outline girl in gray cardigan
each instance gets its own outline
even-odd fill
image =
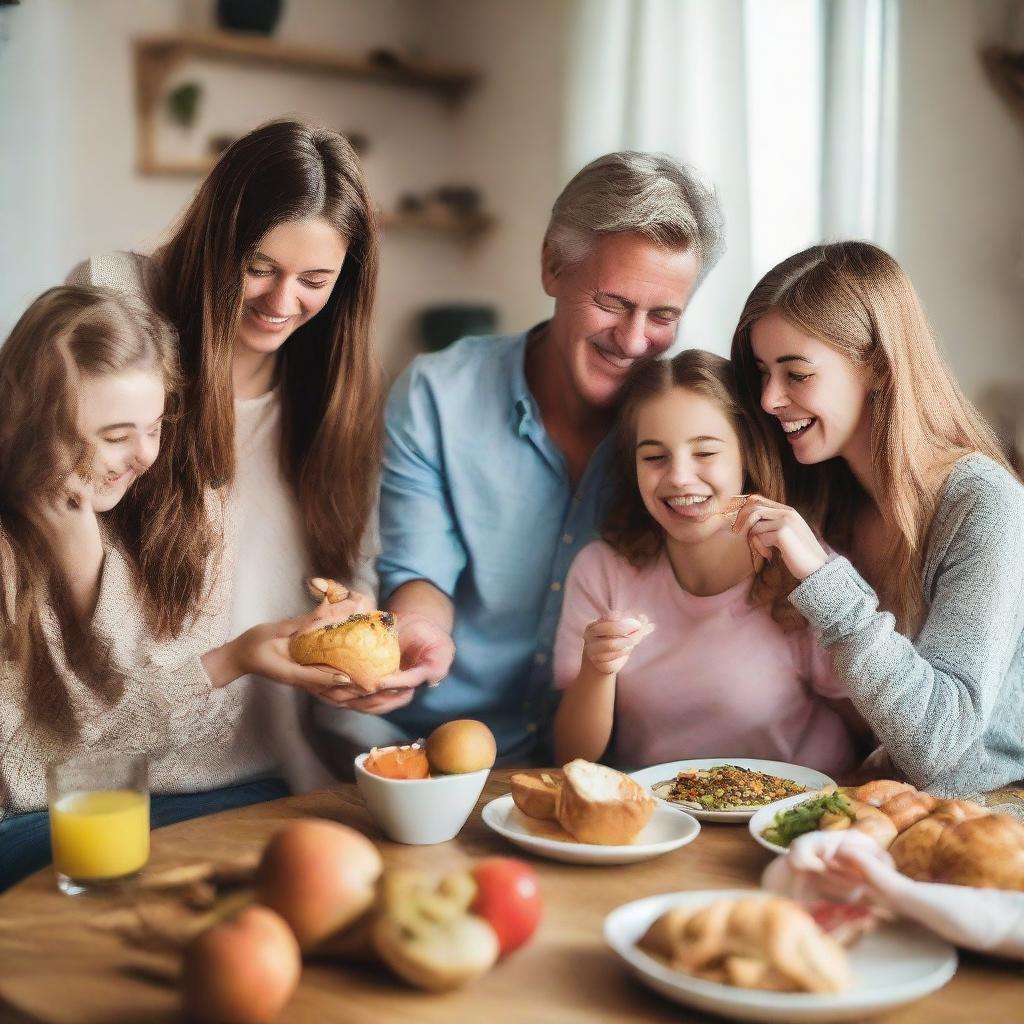
[[[808,248],[772,269],[751,292],[733,339],[732,355],[741,393],[750,413],[769,423],[782,451],[786,491],[795,508],[752,495],[736,520],[756,553],[769,559],[777,549],[797,582],[790,599],[833,654],[836,668],[891,761],[912,783],[944,797],[991,789],[1024,777],[1024,487],[1009,468],[992,433],[960,391],[939,355],[919,301],[905,273],[889,255],[867,242],[842,242]],[[848,557],[829,556],[818,537]]]

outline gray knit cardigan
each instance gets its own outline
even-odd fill
[[[923,587],[928,617],[913,641],[896,630],[893,615],[879,610],[876,595],[845,557],[835,557],[797,586],[790,598],[834,657],[836,670],[847,684],[854,704],[872,727],[896,767],[915,785],[945,797],[993,789],[1024,777],[1024,485],[987,457],[977,454],[962,458],[950,472],[929,534],[923,569]]]

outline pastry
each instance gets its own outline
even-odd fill
[[[304,665],[326,665],[347,675],[357,687],[367,693],[376,692],[383,678],[397,671],[400,666],[400,650],[393,614],[386,612],[375,611],[353,615],[344,621],[327,623],[291,637],[288,650],[295,661]]]
[[[914,790],[901,792],[887,799],[881,806],[881,810],[891,819],[897,830],[900,834],[918,821],[926,817],[934,811],[938,801],[928,793]]]
[[[1024,891],[1024,824],[1007,815],[994,813],[989,813],[961,821],[946,828],[938,837],[931,859],[932,879],[937,882],[984,888]]]
[[[563,784],[559,790],[556,803],[556,816],[560,825],[580,842],[607,845],[621,845],[631,843],[647,824],[654,812],[655,804],[644,788],[628,776],[613,769],[576,758],[563,767]]]
[[[510,779],[511,791],[514,803],[523,814],[535,819],[556,820],[556,808],[557,798],[561,783],[550,773],[542,772],[538,774],[520,773],[513,774]]]
[[[853,980],[844,948],[827,935],[798,903],[778,897],[753,896],[741,899],[726,899],[701,907],[682,906],[672,909],[655,921],[638,943],[642,950],[667,962],[672,967],[702,979],[752,989],[795,992],[830,993],[848,990]]]
[[[987,814],[986,810],[970,801],[939,801],[933,813],[914,824],[896,838],[889,851],[898,870],[912,879],[923,881],[933,881],[932,861],[937,842],[945,829],[968,819]]]

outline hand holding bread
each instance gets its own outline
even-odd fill
[[[309,629],[295,634],[289,642],[289,653],[296,662],[303,665],[325,665],[344,675],[364,693],[371,694],[380,688],[384,679],[398,670],[400,663],[400,651],[394,616],[389,612],[376,611],[353,614],[343,621],[319,622]]]
[[[617,674],[625,666],[634,647],[653,631],[654,625],[648,621],[646,615],[628,616],[613,611],[608,617],[591,622],[584,632],[584,657],[597,671],[607,675]]]

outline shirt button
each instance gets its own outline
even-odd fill
[[[526,724],[526,731],[531,734],[536,732],[538,727],[536,723],[531,722]]]
[[[559,592],[562,587],[562,583],[555,581],[550,584],[550,590],[553,592]]]
[[[534,660],[537,665],[543,665],[547,663],[548,657],[546,653],[542,652],[537,652],[534,657]]]
[[[563,544],[568,545],[572,544],[573,540],[573,536],[569,533],[565,533],[562,537]]]

